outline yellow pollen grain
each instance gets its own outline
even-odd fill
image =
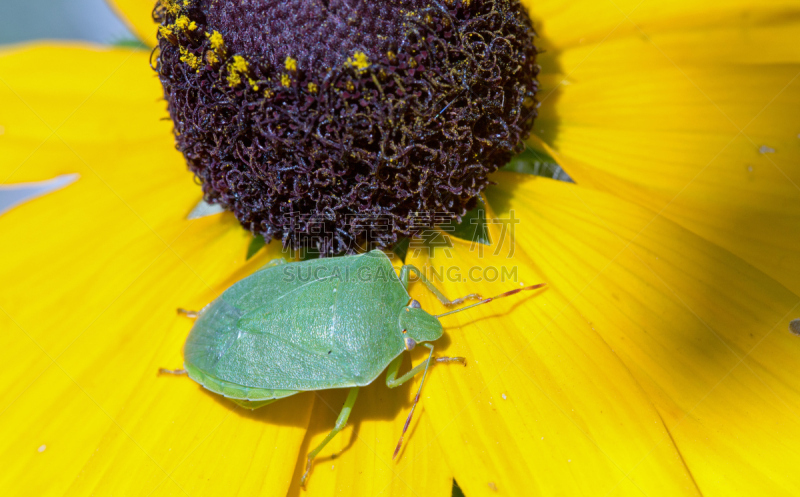
[[[219,54],[225,49],[225,45],[224,40],[222,36],[218,31],[214,31],[209,35],[207,35],[210,41],[212,49]]]
[[[264,92],[264,96],[267,98],[270,98],[274,96],[274,92],[272,90],[268,89],[267,88]]]
[[[216,54],[212,51],[207,51],[205,55],[206,61],[211,65],[216,65],[219,61],[219,59]]]
[[[291,80],[288,74],[283,74],[281,77],[281,85],[285,87],[289,87],[291,82]]]
[[[161,0],[161,4],[165,10],[169,13],[173,15],[177,15],[181,9],[180,5],[172,0]]]
[[[189,26],[190,22],[189,18],[184,15],[178,17],[175,21],[175,26],[180,29],[182,30],[186,30]]]
[[[318,91],[318,85],[312,82],[309,82],[308,85],[308,91],[311,93],[317,93]]]
[[[394,62],[396,59],[396,54],[392,51],[388,51],[387,53],[387,57],[390,61]]]
[[[288,55],[285,61],[285,67],[287,71],[296,71],[297,69],[297,60],[289,56]]]
[[[245,58],[239,55],[233,56],[233,60],[230,66],[231,70],[240,73],[246,73],[249,69],[249,65]]]
[[[192,68],[196,70],[200,65],[200,58],[190,52],[186,48],[181,46],[179,49],[181,55],[180,60],[184,62]]]
[[[352,58],[348,58],[348,64],[362,71],[369,67],[370,63],[368,58],[366,54],[362,52],[355,52]]]
[[[230,86],[233,87],[237,86],[242,83],[242,75],[246,75],[249,70],[249,64],[242,56],[236,55],[228,66],[229,72],[227,79]]]
[[[352,81],[348,81],[346,84],[346,87],[348,91],[354,91],[355,87]]]
[[[173,29],[169,26],[160,26],[159,31],[163,37],[172,37],[174,34]]]

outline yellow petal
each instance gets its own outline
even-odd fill
[[[522,0],[523,5],[527,7],[545,47],[549,50],[562,50],[581,45],[591,45],[606,40],[640,35],[640,30],[650,33],[672,31],[685,28],[701,32],[712,26],[727,26],[779,17],[780,12],[790,12],[798,6],[794,0],[784,0],[756,3],[751,0],[732,0],[724,2],[696,2],[689,0],[654,0],[645,2],[638,0],[615,0],[611,2],[597,2],[589,0],[566,1],[562,0]]]
[[[254,413],[245,412],[183,377],[157,377],[158,367],[180,368],[182,344],[192,322],[175,314],[175,307],[198,308],[274,255],[266,251],[245,263],[245,253],[250,237],[229,214],[188,222],[185,215],[201,195],[173,142],[159,97],[158,85],[142,53],[118,50],[103,52],[77,49],[36,47],[16,51],[0,58],[6,102],[15,112],[4,115],[7,132],[0,141],[0,158],[5,176],[22,181],[77,171],[82,178],[69,187],[24,204],[0,217],[0,226],[5,238],[0,276],[7,283],[0,288],[0,321],[7,332],[0,398],[0,458],[4,466],[0,487],[15,495],[111,494],[188,492],[192,495],[219,495],[224,492],[263,493],[289,488],[311,413],[313,396],[301,395]]]
[[[112,189],[130,181],[129,171],[136,171],[141,165],[127,158],[136,154],[135,159],[155,168],[162,156],[167,155],[175,167],[163,167],[164,174],[184,174],[180,164],[180,154],[174,150],[172,131],[159,81],[149,65],[149,54],[140,50],[120,49],[106,49],[76,44],[55,47],[39,44],[33,44],[0,51],[0,94],[5,110],[0,120],[3,131],[0,140],[4,152],[0,156],[0,182],[17,183],[51,178],[58,175],[78,172],[84,180],[99,176],[94,172],[111,158],[130,161],[131,169],[111,170],[101,178]]]
[[[489,202],[504,216],[513,208],[521,222],[516,231],[516,248],[570,304],[562,312],[577,310],[628,369],[656,407],[670,434],[654,448],[674,442],[703,495],[794,495],[800,491],[800,481],[795,476],[795,449],[800,441],[800,397],[795,366],[800,360],[800,341],[787,330],[788,322],[800,313],[800,297],[727,251],[648,211],[604,193],[552,181],[507,174],[493,177],[499,184],[488,192]]]
[[[447,466],[435,433],[425,412],[417,409],[404,441],[404,446],[396,460],[391,459],[419,385],[418,381],[410,381],[396,389],[388,389],[382,375],[371,386],[361,389],[346,428],[330,442],[315,461],[306,486],[309,495],[392,496],[433,496],[450,497],[452,490],[452,474]],[[332,429],[346,397],[346,389],[318,392],[313,420],[297,461],[298,467],[305,467],[307,453],[315,448]],[[288,496],[303,496],[299,483],[301,473],[297,472]],[[423,359],[419,354],[415,354],[415,365]]]
[[[451,299],[475,291],[486,297],[526,285],[547,281],[549,287],[534,294],[520,294],[460,313],[440,318],[446,329],[446,338],[434,343],[437,355],[467,357],[467,368],[449,364],[436,366],[425,386],[424,407],[429,414],[456,480],[467,495],[691,495],[699,494],[656,409],[610,347],[595,330],[592,322],[569,304],[557,282],[542,276],[522,254],[527,247],[516,246],[516,256],[509,256],[509,231],[493,230],[492,240],[506,240],[500,247],[473,248],[459,242],[452,250],[438,250],[428,266],[448,275],[439,285]],[[411,290],[427,311],[437,313],[445,309],[418,283]],[[417,258],[411,250],[413,264],[426,264],[423,253]],[[532,220],[528,217],[519,220],[529,226]]]
[[[759,14],[761,7],[754,7],[752,16],[740,12],[740,20],[726,24],[723,17],[702,29],[676,25],[671,31],[661,32],[644,23],[639,34],[567,50],[542,63],[551,68],[535,133],[550,147],[559,162],[578,183],[608,191],[653,210],[739,256],[796,292],[800,292],[800,267],[792,257],[800,241],[800,166],[800,67],[800,46],[795,42],[800,34],[800,7],[790,8],[770,7],[771,16]]]
[[[106,0],[109,4],[127,24],[141,40],[149,46],[154,46],[157,44],[156,39],[157,26],[152,16],[153,10],[156,4],[156,0]]]

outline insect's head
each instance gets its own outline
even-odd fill
[[[416,343],[423,342],[434,341],[440,338],[443,333],[443,329],[437,318],[423,310],[420,305],[416,300],[412,300],[412,302],[401,311],[399,318],[399,325],[406,343],[406,348],[410,350]]]

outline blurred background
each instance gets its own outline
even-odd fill
[[[0,0],[0,44],[8,44],[38,39],[81,40],[105,44],[128,43],[135,40],[134,36],[103,0]]]

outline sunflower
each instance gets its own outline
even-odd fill
[[[389,391],[380,381],[362,391],[346,429],[321,453],[308,482],[307,495],[450,495],[454,479],[466,495],[798,495],[797,452],[800,441],[800,343],[788,324],[800,315],[800,44],[800,10],[796,2],[562,1],[525,2],[539,36],[540,106],[529,147],[556,160],[576,184],[505,172],[494,173],[485,194],[490,245],[480,247],[457,240],[430,255],[409,250],[407,262],[430,268],[457,268],[460,277],[442,279],[440,288],[451,298],[471,292],[493,295],[509,288],[487,268],[506,268],[522,284],[548,282],[548,290],[532,298],[506,299],[443,319],[447,336],[435,344],[438,354],[468,357],[468,368],[440,364],[428,377],[411,434],[397,462],[390,457],[418,383]],[[81,176],[74,184],[3,213],[0,312],[3,334],[0,377],[0,486],[7,495],[299,495],[302,460],[332,427],[346,392],[303,393],[255,411],[244,410],[186,380],[155,375],[159,367],[181,365],[181,347],[191,325],[174,308],[198,308],[281,252],[274,243],[247,260],[251,237],[231,214],[186,220],[201,195],[174,144],[159,82],[149,66],[150,51],[85,45],[40,43],[3,48],[0,54],[1,129],[0,170],[4,184],[32,182],[74,172]],[[117,0],[116,5],[148,44],[156,44],[149,0]],[[427,310],[442,308],[417,284],[411,291]]]

